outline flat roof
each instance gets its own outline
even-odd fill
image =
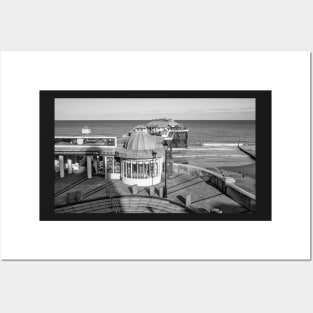
[[[67,154],[74,154],[79,153],[86,154],[90,153],[91,154],[100,154],[98,155],[104,154],[115,155],[115,147],[105,147],[101,146],[81,145],[55,145],[54,152],[58,154],[62,153]]]
[[[116,139],[118,137],[114,136],[108,136],[96,135],[92,135],[92,136],[81,134],[83,135],[70,135],[72,136],[66,135],[62,136],[58,135],[59,136],[54,136],[54,138],[61,138],[59,139],[66,138],[92,138],[90,139],[97,138],[112,138]]]

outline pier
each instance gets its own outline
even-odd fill
[[[84,128],[81,135],[75,136],[55,136],[55,169],[56,173],[55,190],[55,213],[62,213],[113,213],[224,213],[250,213],[255,211],[255,196],[235,185],[234,179],[209,170],[186,164],[173,163],[172,156],[172,145],[163,145],[156,140],[156,136],[149,135],[140,124],[122,147],[117,149],[117,137],[91,136],[88,128]],[[255,160],[255,146],[243,145],[238,142],[238,148]]]

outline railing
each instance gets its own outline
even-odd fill
[[[74,187],[87,180],[87,177],[85,176],[81,177],[80,177],[70,184],[66,186],[62,189],[59,190],[55,192],[54,197],[57,197]]]
[[[254,210],[256,205],[256,196],[239,187],[232,182],[227,181],[227,178],[223,177],[222,175],[210,170],[209,170],[195,166],[184,164],[173,163],[173,171],[177,173],[184,174],[182,173],[196,174],[200,176],[205,176],[208,178],[208,182],[210,183],[223,193],[228,196],[241,205],[247,209]]]
[[[86,198],[104,189],[106,190],[108,186],[115,184],[111,182],[108,183],[106,183],[91,190],[90,190],[82,195],[82,199]]]

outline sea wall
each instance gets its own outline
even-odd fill
[[[225,194],[244,207],[251,210],[255,210],[256,204],[256,196],[235,185],[232,178],[229,180],[218,173],[213,171],[198,167],[186,164],[173,163],[173,172],[177,174],[181,174],[186,173],[194,175],[204,176],[205,179],[223,193]]]

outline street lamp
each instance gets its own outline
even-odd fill
[[[168,145],[166,141],[165,150],[165,178],[164,193],[164,198],[167,198],[167,159]]]
[[[152,187],[153,185],[153,180],[155,168],[155,164],[153,162],[153,173],[151,173],[152,181]],[[156,158],[157,152],[153,151],[152,150],[152,155],[154,161]],[[151,170],[151,167],[150,168]]]

